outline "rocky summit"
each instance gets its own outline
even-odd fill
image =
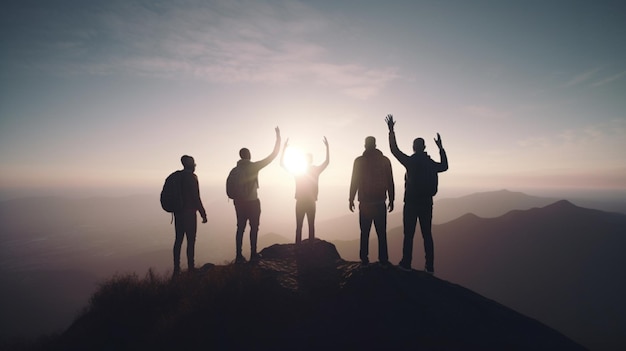
[[[149,274],[143,280],[133,276],[115,277],[102,285],[92,298],[89,306],[66,332],[44,345],[42,349],[85,350],[136,350],[140,349],[173,350],[492,350],[582,350],[582,347],[550,328],[469,290],[420,271],[403,271],[394,266],[375,263],[366,266],[341,259],[333,244],[320,240],[306,240],[297,246],[293,244],[274,245],[261,250],[261,259],[242,264],[206,265],[196,272],[166,279]]]

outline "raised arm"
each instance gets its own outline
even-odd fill
[[[326,156],[325,160],[320,166],[320,172],[324,170],[329,164],[329,144],[326,137],[324,136],[323,142],[325,146],[326,150]]]
[[[281,139],[280,130],[277,126],[275,129],[276,137],[274,148],[271,154],[269,155],[265,158],[259,161],[255,162],[255,163],[259,169],[260,169],[266,166],[274,160],[277,156],[280,150]]]
[[[289,140],[289,138],[287,138],[284,144],[283,149],[281,153],[280,162],[280,166],[285,169],[287,169],[285,163],[284,165],[284,160],[285,152],[288,146]]]
[[[401,163],[405,165],[408,161],[410,157],[399,150],[397,143],[395,134],[394,130],[395,122],[392,115],[388,114],[385,120],[387,124],[389,132],[389,143],[391,152],[396,159]]]
[[[448,161],[447,156],[445,150],[442,145],[442,141],[439,133],[437,133],[437,137],[435,140],[435,142],[439,149],[440,157],[440,162],[438,165],[437,171],[439,172],[443,172],[447,170],[448,168]]]

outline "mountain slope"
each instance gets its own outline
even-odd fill
[[[515,210],[496,218],[482,218],[472,214],[467,214],[453,221],[433,226],[436,276],[460,284],[557,329],[573,339],[594,350],[626,349],[626,305],[622,302],[626,292],[626,256],[622,254],[626,248],[626,215],[578,207],[567,201],[558,201],[545,207],[526,210]],[[388,229],[389,259],[396,264],[401,258],[403,231],[401,226]],[[334,241],[343,258],[358,261],[358,240],[346,241]],[[423,268],[423,243],[418,229],[415,237],[412,267],[419,269]],[[377,260],[377,239],[372,229],[369,260]]]
[[[437,274],[443,278],[459,283],[556,328],[590,348],[599,350],[626,349],[626,308],[622,300],[626,293],[626,259],[623,254],[626,244],[626,215],[610,213],[578,207],[566,201],[560,201],[545,207],[522,211],[513,211],[501,217],[489,219],[468,215],[434,228],[435,235]],[[420,239],[416,248],[418,253],[423,252]]]
[[[418,271],[404,272],[392,267],[374,265],[363,267],[356,263],[342,260],[332,244],[318,240],[296,247],[292,244],[274,245],[263,250],[261,261],[242,265],[206,266],[198,275],[186,275],[169,282],[148,275],[144,280],[128,277],[118,277],[103,285],[93,297],[90,307],[61,337],[46,345],[43,349],[89,350],[172,349],[269,350],[278,349],[321,350],[372,349],[466,350],[470,349],[493,350],[580,350],[584,349],[548,327],[457,285],[452,284]]]

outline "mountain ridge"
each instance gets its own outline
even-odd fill
[[[593,350],[611,350],[626,347],[626,308],[621,301],[626,291],[626,285],[620,277],[626,275],[626,261],[623,257],[623,250],[626,246],[626,215],[579,207],[568,201],[559,201],[544,207],[511,211],[498,218],[482,218],[475,216],[464,216],[456,220],[434,227],[437,262],[437,274],[443,278],[459,283],[534,318],[544,322]],[[401,235],[401,228],[390,234]],[[424,249],[415,245],[416,253]]]
[[[375,264],[365,266],[341,259],[333,244],[320,240],[305,240],[298,248],[293,244],[276,244],[262,250],[260,261],[239,265],[205,265],[197,275],[185,275],[168,282],[149,275],[143,280],[119,277],[103,285],[92,297],[90,306],[64,334],[41,348],[71,350],[86,349],[97,350],[110,349],[123,350],[141,348],[172,349],[195,349],[209,345],[216,349],[241,349],[264,350],[287,348],[303,350],[385,349],[396,350],[415,348],[422,350],[512,349],[521,350],[580,350],[584,348],[552,329],[458,285],[447,282],[420,271],[404,272],[392,267]]]

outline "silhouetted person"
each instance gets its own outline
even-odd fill
[[[181,210],[174,212],[175,224],[175,241],[173,249],[174,265],[174,275],[180,273],[180,262],[181,250],[183,239],[186,235],[187,241],[187,252],[188,271],[195,271],[194,252],[195,254],[195,243],[197,228],[197,212],[200,212],[202,219],[202,223],[207,223],[207,216],[200,197],[198,178],[194,172],[196,167],[193,157],[185,155],[181,157],[181,162],[184,168],[180,175],[181,192],[183,205]]]
[[[425,254],[425,272],[434,273],[434,247],[432,235],[432,219],[433,197],[437,192],[438,182],[438,173],[448,170],[448,162],[445,150],[443,148],[441,138],[438,133],[435,142],[439,149],[441,163],[434,161],[425,151],[425,143],[423,138],[416,138],[413,142],[413,155],[409,156],[398,150],[394,129],[395,122],[392,115],[387,115],[386,120],[389,131],[389,142],[391,151],[394,156],[406,169],[403,217],[404,236],[403,245],[403,255],[399,265],[403,270],[411,270],[413,242],[418,217],[423,238]]]
[[[378,258],[380,263],[388,264],[388,253],[386,231],[387,209],[391,212],[394,207],[395,191],[391,165],[389,159],[383,155],[381,151],[376,148],[376,139],[369,135],[365,140],[365,150],[362,156],[357,157],[354,162],[349,195],[349,210],[354,213],[354,199],[358,191],[360,232],[360,259],[363,264],[368,264],[369,242],[369,233],[373,222],[377,233],[379,246]],[[389,200],[388,207],[386,203],[387,195]]]
[[[309,233],[309,240],[313,240],[315,236],[314,224],[316,212],[316,203],[318,196],[319,189],[318,184],[320,174],[325,170],[329,163],[329,145],[325,136],[323,140],[326,150],[326,157],[324,162],[319,167],[312,164],[313,160],[311,154],[307,154],[306,167],[302,174],[295,174],[296,186],[295,194],[296,204],[296,244],[300,244],[302,239],[302,230],[305,214],[307,218]],[[286,168],[284,161],[284,155],[287,148],[289,139],[287,139],[281,154],[280,163],[283,168]]]
[[[261,209],[257,191],[259,186],[258,179],[258,174],[261,169],[265,167],[273,161],[279,153],[281,140],[279,127],[275,128],[276,137],[274,149],[270,155],[260,161],[252,162],[250,152],[247,148],[243,148],[238,152],[241,158],[237,163],[237,168],[241,168],[244,175],[243,186],[245,190],[243,194],[234,199],[234,205],[236,212],[237,221],[236,240],[236,263],[245,262],[242,251],[243,234],[248,221],[250,225],[250,240],[251,252],[250,259],[254,260],[258,258],[257,247],[257,240]]]

